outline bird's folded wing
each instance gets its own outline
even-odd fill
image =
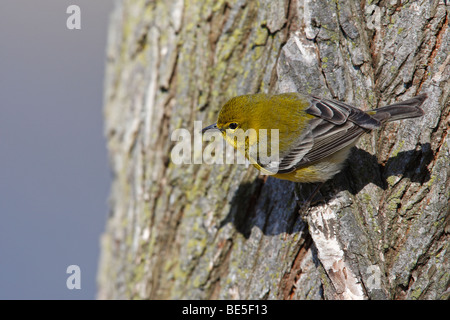
[[[384,119],[375,118],[363,111],[345,103],[338,101],[311,96],[311,106],[306,111],[307,113],[328,121],[334,124],[339,125],[349,121],[354,123],[361,127],[368,129],[375,129],[379,127]]]
[[[305,112],[318,117],[310,121],[309,127],[306,132],[292,148],[280,160],[278,167],[278,173],[288,173],[312,163],[325,158],[339,151],[355,142],[364,132],[377,128],[381,125],[383,119],[375,119],[368,114],[347,104],[337,101],[312,97],[311,100],[311,105]]]

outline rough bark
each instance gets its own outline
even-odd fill
[[[167,0],[163,1],[119,1],[111,18],[105,91],[105,129],[114,179],[110,199],[110,213],[101,243],[102,249],[98,278],[98,298],[109,299],[383,299],[449,299],[450,168],[449,129],[450,52],[449,6],[443,1],[350,1],[272,0],[199,1]],[[259,176],[255,169],[241,165],[174,164],[170,157],[172,148],[171,133],[178,128],[188,128],[194,135],[194,120],[202,120],[205,125],[213,123],[222,104],[234,96],[247,93],[300,91],[343,100],[366,110],[425,92],[430,96],[423,106],[426,111],[425,117],[387,124],[383,129],[362,138],[352,153],[345,170],[324,185],[318,197],[320,201],[312,205],[303,217],[299,217],[294,194],[295,183]],[[301,194],[307,197],[314,186],[298,185]]]

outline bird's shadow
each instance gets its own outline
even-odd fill
[[[299,232],[305,228],[306,224],[302,219],[298,219],[298,204],[297,200],[304,201],[311,195],[317,184],[301,184],[301,190],[300,199],[296,199],[294,189],[296,185],[295,183],[270,177],[266,179],[259,177],[252,182],[242,183],[236,191],[231,201],[230,211],[220,224],[220,228],[229,223],[233,224],[236,230],[247,239],[255,227],[259,228],[265,235],[274,235],[284,233],[290,234]],[[377,157],[359,148],[353,148],[345,168],[332,179],[328,181],[322,186],[318,195],[315,199],[326,203],[338,193],[346,190],[355,196],[368,184],[373,183],[384,190],[388,189],[390,177],[406,178],[413,182],[422,184],[430,180],[430,173],[427,167],[434,156],[429,143],[421,145],[420,149],[400,152],[383,163],[379,163]]]

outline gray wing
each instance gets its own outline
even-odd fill
[[[362,134],[376,128],[380,127],[385,117],[379,113],[375,118],[364,112],[347,104],[337,101],[310,96],[311,105],[306,112],[317,117],[310,122],[309,127],[300,139],[298,143],[279,161],[277,173],[288,173],[314,162],[325,158],[355,142]]]

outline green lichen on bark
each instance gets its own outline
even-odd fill
[[[99,272],[99,298],[172,299],[335,299],[347,298],[400,299],[448,299],[449,260],[448,245],[450,180],[448,127],[450,86],[448,8],[439,1],[410,3],[400,7],[397,2],[319,1],[194,1],[174,0],[169,1],[119,1],[111,18],[107,55],[107,72],[105,80],[105,128],[114,180],[111,187],[110,214],[101,243],[102,254]],[[259,176],[255,169],[239,165],[174,164],[169,157],[175,142],[170,140],[173,130],[186,127],[194,135],[194,121],[214,122],[221,105],[234,95],[259,92],[300,91],[344,100],[366,110],[423,92],[428,92],[425,117],[387,126],[376,133],[363,137],[348,161],[353,164],[325,185],[320,194],[321,203],[314,205],[304,219],[298,217],[293,183]],[[300,188],[306,198],[313,187],[305,185]]]

